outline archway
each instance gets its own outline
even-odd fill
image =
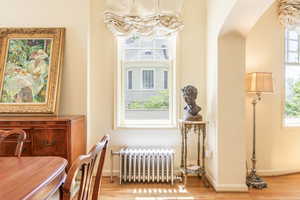
[[[208,170],[209,178],[217,191],[246,191],[245,179],[246,175],[246,152],[245,119],[244,115],[245,109],[244,76],[245,72],[245,37],[259,18],[275,0],[268,0],[263,2],[259,2],[250,0],[227,0],[222,3],[216,0],[207,0],[208,11],[207,44],[207,107],[208,119],[210,123],[208,134],[208,148],[213,152],[213,156],[208,160]]]

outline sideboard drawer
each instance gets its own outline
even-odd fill
[[[1,143],[0,148],[0,156],[10,156],[14,155],[17,144],[17,142],[13,141],[5,141]],[[23,145],[22,152],[22,156],[30,156],[32,154],[31,143],[29,142],[25,142]]]
[[[33,155],[38,155],[51,156],[55,155],[56,156],[65,156],[67,152],[66,151],[66,129],[62,128],[60,129],[33,129],[31,133],[32,133],[32,137],[33,147],[32,152],[33,150]]]

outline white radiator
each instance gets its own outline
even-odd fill
[[[119,153],[120,159],[119,158],[120,166],[120,184],[128,182],[145,183],[169,183],[174,184],[174,150],[170,149],[163,149],[129,148],[122,148]]]

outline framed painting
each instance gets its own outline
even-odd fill
[[[63,56],[65,28],[0,28],[0,114],[57,114],[59,101],[60,83],[61,72],[63,60]]]

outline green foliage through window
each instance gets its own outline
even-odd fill
[[[297,81],[296,83],[291,86],[291,89],[292,95],[289,95],[291,96],[287,98],[285,106],[285,112],[287,117],[291,117],[293,118],[298,117],[296,118],[300,117],[300,81]]]
[[[129,104],[128,105],[128,109],[132,109],[151,110],[159,110],[168,109],[169,105],[169,95],[168,90],[163,90],[165,91],[160,91],[158,95],[154,96],[152,96],[146,101],[133,101]]]

